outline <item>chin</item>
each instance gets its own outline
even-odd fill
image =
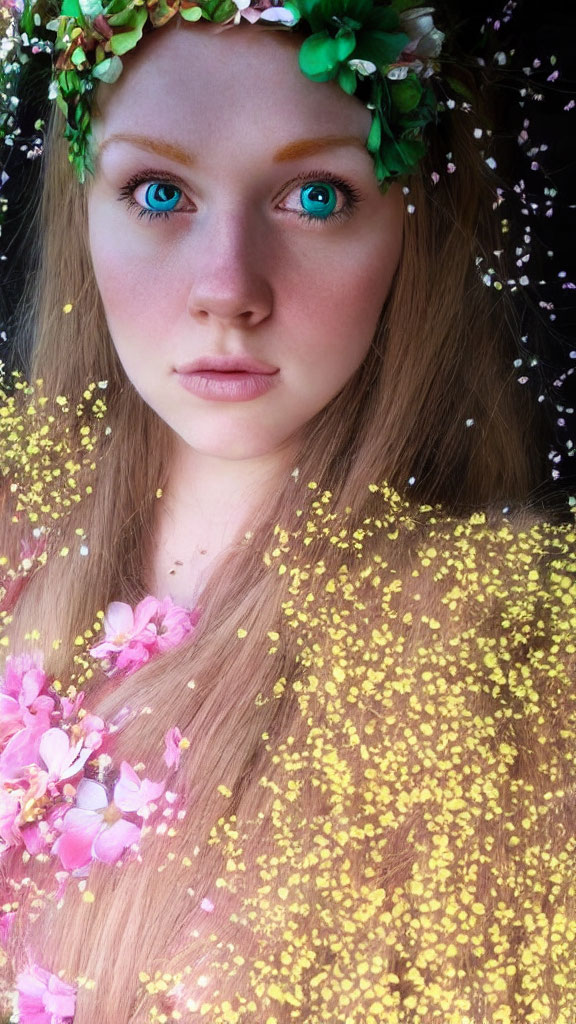
[[[178,432],[181,441],[193,452],[204,457],[235,461],[240,461],[264,458],[287,446],[287,441],[274,444],[270,436],[251,436],[239,431],[227,433],[216,430],[210,437],[199,437],[186,432]]]

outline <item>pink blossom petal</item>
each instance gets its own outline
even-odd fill
[[[48,681],[42,669],[42,654],[34,655],[25,654],[18,656],[9,655],[6,660],[5,675],[0,685],[0,691],[14,697],[19,700],[23,697],[25,702],[30,696],[32,701],[41,691]]]
[[[101,747],[103,735],[107,730],[106,724],[103,719],[98,716],[91,714],[86,714],[79,722],[77,728],[83,740],[84,746],[89,748],[90,752],[93,752]]]
[[[41,738],[44,734],[44,721],[39,723],[22,730],[14,735],[7,744],[0,758],[0,776],[11,779],[18,778],[23,769],[38,762]]]
[[[45,831],[42,827],[44,823],[37,822],[21,829],[22,840],[27,851],[30,855],[34,856],[47,851],[49,844],[45,835]]]
[[[81,809],[100,812],[106,809],[109,802],[106,790],[102,784],[92,780],[86,779],[82,779],[78,786],[76,796],[76,806]]]
[[[84,810],[77,808],[71,808],[65,815],[58,825],[61,833],[52,848],[52,854],[59,856],[64,869],[72,871],[81,869],[89,865],[92,858],[92,849],[94,841],[103,824],[102,815],[96,812]]]
[[[91,753],[90,748],[83,749],[82,744],[71,745],[68,734],[58,728],[52,728],[42,735],[39,747],[39,754],[48,770],[50,782],[58,782],[72,777],[80,772]]]
[[[109,864],[114,864],[120,859],[125,849],[139,842],[141,830],[138,826],[121,818],[109,828],[103,828],[94,839],[92,851],[94,858]]]
[[[132,608],[127,603],[121,602],[112,602],[107,608],[103,624],[105,633],[107,637],[119,635],[128,635],[132,633],[134,629],[134,614]]]
[[[121,651],[120,650],[116,663],[117,670],[123,670],[127,669],[134,671],[141,667],[149,661],[150,657],[150,648],[138,642],[135,641]]]
[[[31,705],[41,693],[47,683],[47,678],[44,672],[37,668],[32,668],[25,673],[22,679],[21,694],[22,702],[27,706]]]
[[[138,812],[150,802],[162,794],[164,790],[164,783],[154,783],[147,779],[141,780],[132,767],[126,762],[122,762],[119,779],[114,787],[114,802],[119,809],[125,812]]]
[[[18,1017],[20,1024],[63,1024],[63,1022],[72,1020],[75,1012],[76,990],[53,974],[34,965],[26,971],[20,974],[17,979],[18,1007]]]
[[[157,599],[150,595],[140,602],[134,609],[134,633],[139,634],[148,626],[151,620],[160,611],[161,603]]]
[[[167,732],[164,739],[165,745],[164,761],[169,768],[174,767],[176,770],[179,766],[181,754],[181,749],[179,745],[182,738],[181,732],[176,726]]]
[[[24,722],[21,707],[17,700],[13,697],[0,694],[0,744],[2,744],[23,728]]]
[[[20,812],[20,802],[16,795],[0,789],[0,853],[4,850],[8,848],[20,845],[21,837],[20,831],[16,823],[18,817]]]
[[[85,694],[80,692],[74,700],[64,697],[59,698],[62,711],[63,720],[66,721],[73,716],[76,716],[83,702]]]

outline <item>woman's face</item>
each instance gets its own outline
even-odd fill
[[[160,30],[141,44],[116,85],[101,88],[95,134],[98,147],[97,171],[88,197],[91,256],[112,339],[127,375],[141,396],[187,445],[199,453],[235,459],[256,457],[293,448],[305,424],[338,394],[366,356],[401,253],[404,200],[397,186],[382,196],[365,143],[371,122],[368,110],[333,83],[313,84],[298,71],[298,41],[287,34],[246,26],[217,33],[211,27],[182,24]]]

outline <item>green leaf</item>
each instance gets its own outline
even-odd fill
[[[345,61],[354,51],[356,43],[356,38],[354,32],[348,28],[343,28],[338,31],[335,41],[338,62]]]
[[[355,92],[357,84],[356,74],[348,65],[344,64],[339,71],[337,80],[339,85],[346,93],[351,94]]]
[[[78,0],[63,0],[61,11],[61,16],[70,17],[82,21],[83,19],[81,8]]]
[[[202,16],[202,11],[200,7],[182,8],[182,6],[179,10],[180,15],[185,21],[190,22],[194,22],[200,20]]]
[[[83,50],[78,46],[72,53],[70,58],[75,67],[81,67],[86,61],[86,55]]]
[[[391,81],[389,86],[392,102],[395,109],[401,113],[406,113],[415,110],[418,106],[422,96],[423,88],[419,80],[414,75],[410,75],[403,80]]]
[[[381,143],[382,135],[380,119],[377,113],[374,113],[372,123],[366,145],[369,152],[375,153],[379,148]]]
[[[25,0],[25,5],[20,18],[20,29],[30,37],[34,34],[34,19],[32,7],[30,0]]]
[[[357,34],[356,55],[363,59],[371,61],[381,68],[396,62],[403,49],[408,43],[408,36],[400,32],[387,33],[379,31],[374,31],[365,27]]]
[[[202,16],[207,20],[213,22],[224,22],[234,17],[237,12],[236,5],[230,0],[202,0]]]
[[[341,65],[353,52],[355,48],[355,34],[348,29],[341,29],[338,33],[336,38],[332,39],[327,31],[321,32],[307,38],[302,44],[299,54],[299,62],[300,68],[305,75],[313,81],[320,82],[331,80],[337,76]]]
[[[144,7],[133,11],[133,16],[132,27],[126,31],[113,35],[109,42],[109,46],[112,53],[120,56],[126,53],[135,47],[137,43],[142,37],[143,27],[147,19],[147,11]]]
[[[117,55],[102,61],[94,66],[92,73],[93,77],[107,84],[111,84],[115,82],[122,72],[123,67],[121,59]]]
[[[306,38],[299,51],[299,65],[302,72],[313,81],[327,81],[334,77],[335,49],[334,42],[326,30]]]

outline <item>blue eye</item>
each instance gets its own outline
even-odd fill
[[[300,198],[304,212],[310,216],[321,219],[330,217],[335,211],[338,201],[337,195],[336,191],[332,185],[326,182],[311,182],[302,187],[300,194]]]
[[[150,210],[158,212],[170,212],[175,208],[180,200],[182,194],[180,189],[176,186],[167,182],[154,182],[147,187],[145,193],[144,200]]]

